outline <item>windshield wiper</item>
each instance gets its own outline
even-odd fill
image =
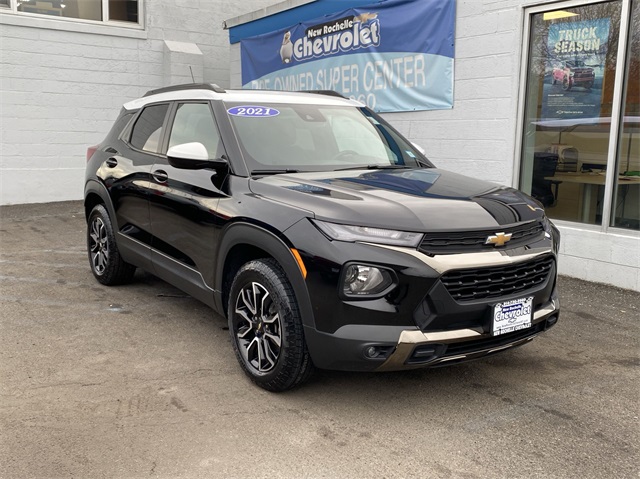
[[[273,175],[289,173],[297,173],[300,171],[296,169],[257,169],[258,170],[253,170],[249,173],[253,176],[264,175]]]
[[[363,165],[344,168],[340,168],[333,171],[342,171],[362,169],[376,170],[387,169],[407,169],[414,168],[406,165],[379,164],[370,164],[368,165]]]

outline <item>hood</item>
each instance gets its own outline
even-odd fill
[[[543,216],[543,210],[534,200],[517,190],[438,169],[396,169],[390,170],[359,170],[282,174],[250,180],[251,192],[276,201],[313,212],[316,218],[337,223],[368,226],[409,231],[445,231],[481,229],[526,222]]]

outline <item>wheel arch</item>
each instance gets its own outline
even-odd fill
[[[118,231],[117,218],[108,194],[106,187],[97,181],[93,180],[89,180],[85,185],[84,200],[85,218],[87,221],[93,208],[98,204],[103,204],[106,208],[115,231]]]
[[[226,316],[229,290],[234,276],[241,266],[249,261],[261,258],[270,257],[277,261],[283,269],[294,291],[302,317],[303,325],[315,327],[315,323],[311,303],[305,281],[298,264],[285,237],[281,238],[262,227],[246,223],[235,223],[226,229],[220,244],[215,279],[215,301],[217,310]]]

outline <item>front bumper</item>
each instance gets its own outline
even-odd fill
[[[543,307],[534,312],[531,327],[526,329],[499,336],[493,336],[478,329],[462,329],[438,332],[425,332],[417,330],[406,330],[402,331],[395,349],[382,365],[378,366],[377,371],[390,371],[448,364],[481,358],[501,351],[522,345],[530,341],[539,334],[556,324],[559,314],[559,305],[556,298]]]
[[[416,327],[410,328],[394,326],[346,325],[332,334],[319,331],[313,328],[305,328],[305,335],[310,348],[315,365],[323,369],[358,371],[391,371],[448,365],[480,358],[525,344],[540,334],[555,325],[559,317],[559,300],[555,298],[533,312],[532,326],[526,329],[498,336],[493,336],[479,327],[427,332],[422,331]],[[367,357],[366,352],[371,346],[381,352],[378,357]]]

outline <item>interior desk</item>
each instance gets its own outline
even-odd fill
[[[562,182],[582,184],[582,220],[585,224],[590,222],[590,209],[594,187],[595,185],[597,194],[597,188],[605,185],[605,176],[604,172],[596,173],[588,172],[582,173],[560,172],[556,172],[554,176],[544,178],[547,180]],[[634,176],[618,176],[618,186],[640,185],[640,177]]]

